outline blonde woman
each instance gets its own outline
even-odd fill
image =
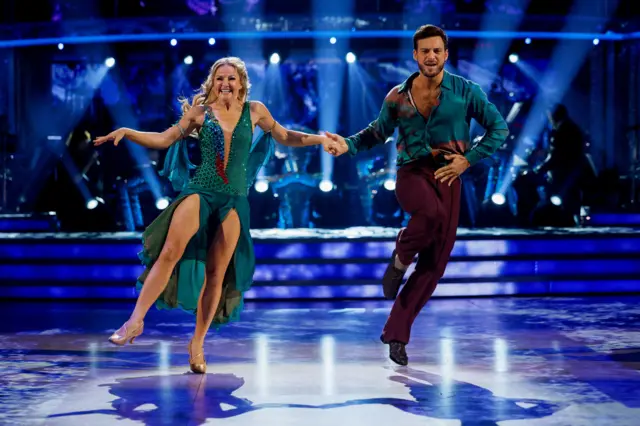
[[[188,347],[191,372],[204,374],[206,370],[203,349],[204,338],[211,324],[218,326],[238,318],[243,306],[243,293],[250,288],[255,267],[255,259],[249,227],[249,207],[247,193],[260,167],[272,152],[271,138],[286,146],[299,147],[321,144],[329,151],[334,143],[326,137],[287,130],[274,120],[267,108],[261,102],[247,100],[250,87],[246,66],[239,58],[227,57],[219,60],[212,66],[208,77],[191,101],[181,99],[183,115],[175,125],[161,133],[145,132],[122,128],[95,140],[95,146],[112,140],[116,146],[123,138],[152,149],[169,149],[162,173],[168,176],[181,195],[143,232],[143,249],[139,256],[147,268],[137,281],[139,295],[135,307],[128,321],[110,337],[109,341],[119,346],[131,342],[142,333],[144,317],[154,302],[159,309],[181,308],[196,315],[195,333]],[[193,178],[189,179],[189,169],[194,168],[188,159],[184,138],[190,134],[198,137],[203,162],[197,167]],[[253,135],[256,125],[266,134],[252,146]]]

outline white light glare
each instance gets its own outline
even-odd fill
[[[257,180],[254,186],[255,190],[259,193],[263,193],[267,191],[269,187],[269,185],[267,181],[263,180]]]
[[[330,192],[333,188],[333,184],[331,181],[327,180],[322,180],[319,185],[320,190],[324,192]]]
[[[491,201],[495,204],[499,206],[503,205],[506,201],[506,197],[503,194],[499,193],[494,193],[491,197]]]
[[[559,196],[555,195],[554,195],[550,197],[550,201],[553,205],[557,206],[561,206],[562,204],[562,200]]]
[[[166,209],[169,205],[169,201],[166,197],[162,197],[156,200],[156,207],[158,210],[162,210]]]

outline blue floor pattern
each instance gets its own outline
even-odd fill
[[[389,311],[390,302],[376,301],[331,302],[272,302],[248,303],[240,321],[209,334],[205,346],[209,372],[204,377],[189,373],[186,347],[193,329],[193,317],[181,311],[150,311],[145,324],[145,332],[133,345],[120,348],[108,345],[107,336],[127,318],[132,303],[64,302],[3,302],[0,310],[0,424],[7,425],[206,425],[410,425],[637,425],[640,414],[640,296],[615,296],[604,297],[441,299],[431,300],[416,321],[408,350],[410,366],[398,368],[387,359],[387,347],[377,339]]]

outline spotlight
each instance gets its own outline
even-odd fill
[[[190,55],[189,55],[184,58],[184,64],[189,65],[191,65],[193,62],[193,57]]]
[[[593,45],[598,45],[600,41],[600,40],[596,38],[596,39],[593,40]]]
[[[98,200],[94,198],[91,199],[86,202],[86,208],[90,210],[91,210],[95,209],[98,205]]]
[[[528,38],[528,36],[525,40],[525,44],[529,45],[530,43],[531,45],[531,40],[532,42],[531,38]]]
[[[519,56],[516,54],[510,54],[509,56],[509,60],[511,63],[515,63],[519,60]]]
[[[346,61],[349,63],[354,63],[356,60],[356,56],[354,53],[350,52],[346,54]]]
[[[499,206],[504,205],[506,201],[506,198],[504,194],[498,193],[494,193],[491,197],[491,201],[495,204]]]
[[[112,68],[115,64],[116,62],[114,58],[112,57],[110,57],[105,60],[105,66],[109,67],[107,68]]]
[[[273,64],[278,64],[280,61],[280,55],[277,53],[273,53],[270,57],[270,63]]]
[[[169,205],[169,201],[166,197],[162,197],[158,199],[157,199],[155,204],[157,209],[159,210],[163,210],[167,208]]]
[[[384,183],[384,188],[388,190],[389,191],[394,191],[396,186],[395,180],[391,179],[387,179]]]
[[[330,41],[331,44],[336,44],[337,40],[336,37],[331,37],[329,41]]]
[[[333,188],[333,183],[329,180],[325,180],[322,180],[319,185],[319,189],[323,192],[330,192]]]
[[[550,197],[550,201],[553,205],[557,206],[561,206],[562,204],[562,200],[559,196],[555,195],[554,195]]]
[[[209,38],[208,42],[211,46],[215,45],[216,41],[215,38]]]
[[[269,185],[267,181],[263,180],[259,180],[255,183],[254,187],[257,193],[263,193],[267,191],[269,187]]]
[[[170,44],[175,47],[177,44],[178,43],[176,39],[174,38],[175,39],[171,39]]]
[[[59,43],[58,45],[58,49],[61,50],[65,49],[64,48],[64,44],[63,43]]]

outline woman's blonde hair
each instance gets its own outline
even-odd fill
[[[241,87],[239,94],[239,99],[242,103],[247,99],[251,85],[248,76],[246,65],[239,57],[224,57],[215,62],[210,69],[208,77],[202,84],[200,88],[193,97],[191,102],[182,96],[179,100],[181,106],[182,112],[185,113],[193,106],[208,104],[215,99],[215,93],[212,93],[214,84],[215,75],[219,68],[226,65],[234,67],[239,75]]]

